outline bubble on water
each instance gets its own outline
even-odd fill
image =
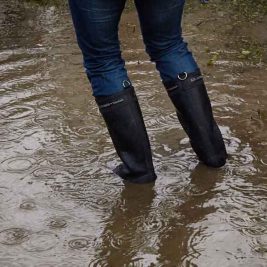
[[[28,230],[21,228],[8,228],[10,229],[6,229],[0,232],[0,243],[6,245],[16,245],[21,244],[29,239],[30,235],[30,233]]]

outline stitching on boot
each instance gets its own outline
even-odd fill
[[[178,88],[178,87],[179,86],[175,85],[171,87],[166,89],[168,92],[172,91]]]
[[[203,77],[201,74],[200,76],[191,78],[190,80],[191,82],[195,82],[201,79],[203,79]]]
[[[113,105],[114,105],[124,102],[124,99],[119,99],[119,100],[112,102],[106,104],[100,105],[99,106],[100,109],[112,106]]]

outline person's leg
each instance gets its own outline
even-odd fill
[[[150,145],[139,105],[133,88],[128,78],[121,55],[118,37],[118,24],[125,4],[125,0],[69,0],[69,4],[71,11],[77,37],[78,43],[83,53],[84,63],[88,77],[91,83],[96,102],[105,121],[115,148],[119,157],[124,162],[113,171],[123,179],[135,183],[145,183],[154,181],[156,177],[153,166]]]
[[[184,0],[148,0],[144,1],[140,0],[135,0],[139,16],[144,42],[146,46],[146,50],[152,61],[156,63],[156,67],[160,73],[162,81],[166,81],[176,79],[178,73],[186,72],[190,73],[196,71],[198,68],[197,64],[194,59],[191,52],[187,49],[187,43],[183,41],[182,34],[181,21],[183,12]]]
[[[126,0],[69,0],[69,4],[77,38],[78,43],[83,55],[85,69],[92,86],[94,96],[105,95],[111,95],[122,90],[124,81],[129,81],[125,67],[124,61],[121,56],[118,34],[118,26],[120,19]]]
[[[201,161],[210,166],[215,167],[219,167],[225,164],[227,155],[221,133],[214,119],[209,98],[200,72],[197,64],[182,37],[182,32],[181,23],[183,12],[184,0],[148,0],[144,1],[140,0],[135,0],[136,6],[138,11],[143,37],[146,49],[152,61],[155,62],[167,92],[177,111],[178,118],[189,137],[192,147]]]

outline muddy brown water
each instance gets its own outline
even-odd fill
[[[124,14],[121,25],[122,46],[128,69],[139,98],[152,145],[154,160],[158,179],[155,185],[136,186],[123,184],[119,178],[112,174],[107,166],[118,163],[110,138],[96,107],[81,65],[81,57],[75,38],[67,9],[43,8],[13,1],[0,1],[0,172],[0,267],[12,267],[159,266],[221,266],[225,267],[248,266],[267,266],[267,119],[266,66],[263,62],[240,59],[239,38],[247,38],[245,33],[253,31],[256,37],[259,27],[254,26],[246,31],[235,32],[226,13],[215,13],[208,9],[199,7],[186,13],[184,34],[202,67],[214,109],[214,114],[220,125],[230,157],[225,167],[215,170],[199,165],[184,133],[177,121],[174,110],[163,89],[157,73],[145,54],[135,12]],[[207,62],[215,51],[221,53],[212,66],[207,66]],[[261,23],[262,35],[267,35],[266,28]]]

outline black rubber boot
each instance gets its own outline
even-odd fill
[[[118,155],[122,161],[122,164],[115,168],[113,171],[123,179],[133,183],[147,183],[155,181],[156,177],[152,161],[151,148],[140,108],[133,87],[129,86],[120,92],[110,96],[97,96],[96,99],[99,109],[105,121],[115,148]]]
[[[185,73],[178,75],[177,80],[163,83],[171,100],[176,108],[178,118],[183,128],[189,137],[191,145],[200,160],[201,161],[208,166],[215,167],[220,167],[224,165],[227,158],[227,154],[222,136],[218,126],[214,119],[210,102],[204,82],[200,71],[198,71],[189,74]]]

